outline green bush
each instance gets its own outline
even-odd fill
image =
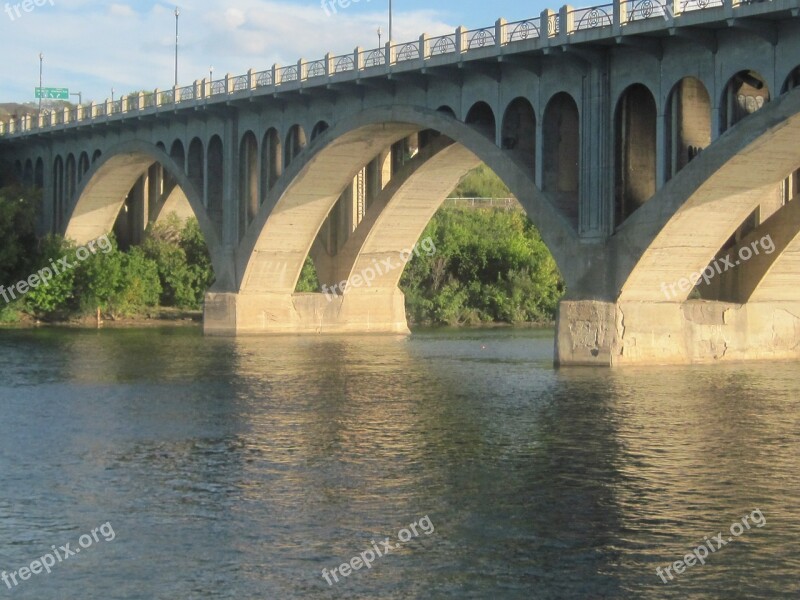
[[[563,284],[553,259],[535,228],[522,212],[489,209],[475,210],[456,208],[443,208],[435,216],[422,235],[422,239],[429,237],[434,241],[436,252],[429,256],[424,253],[413,256],[401,279],[401,289],[405,292],[408,314],[413,322],[451,325],[490,322],[520,323],[527,322],[548,322],[554,319],[558,302],[563,294]]]
[[[209,253],[196,219],[189,219],[184,225],[176,215],[172,214],[162,222],[152,227],[142,247],[144,254],[156,263],[161,286],[161,301],[163,305],[196,310],[202,306],[205,294],[214,281],[214,275]]]
[[[65,257],[72,266],[78,262],[75,253],[75,246],[64,240],[61,236],[49,235],[41,240],[37,253],[38,257],[30,273],[41,273],[44,269],[52,272],[52,278],[46,283],[42,283],[28,292],[24,299],[26,310],[37,317],[47,317],[67,310],[75,296],[75,283],[76,273],[75,269],[65,269],[59,260]]]
[[[133,248],[125,254],[119,250],[112,236],[112,249],[108,252],[96,252],[79,265],[76,278],[76,294],[80,299],[80,309],[85,313],[92,313],[98,309],[105,315],[114,319],[123,316],[131,316],[143,312],[148,308],[158,306],[161,288],[157,263],[146,256],[141,248]]]

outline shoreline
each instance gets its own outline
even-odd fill
[[[170,327],[185,327],[202,326],[204,312],[198,311],[167,308],[161,308],[148,314],[116,319],[102,319],[98,325],[96,316],[85,316],[62,320],[39,320],[23,314],[20,321],[15,323],[0,323],[0,330],[59,329],[93,330],[102,329],[124,329]],[[408,323],[412,333],[443,329],[466,330],[499,329],[551,329],[556,326],[554,321],[548,322],[532,322],[518,323],[492,322],[463,325],[438,325],[422,323]]]

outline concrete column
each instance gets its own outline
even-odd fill
[[[222,230],[222,241],[224,246],[237,247],[239,240],[238,224],[239,218],[239,179],[238,156],[239,152],[238,143],[238,123],[232,119],[226,122],[223,143],[223,171]]]
[[[581,116],[580,161],[579,233],[583,239],[602,239],[613,233],[613,207],[614,181],[612,165],[613,161],[613,137],[610,125],[610,92],[608,82],[608,74],[603,60],[601,64],[595,64],[590,67],[588,74],[584,79]],[[544,156],[544,148],[537,149],[538,156]],[[543,160],[538,160],[537,170],[541,169]]]
[[[666,154],[667,150],[666,137],[667,139],[666,122],[666,117],[662,106],[662,111],[657,111],[656,122],[656,191],[660,190],[665,184],[668,179],[667,168],[667,158]]]
[[[137,245],[142,243],[144,236],[144,232],[148,222],[147,217],[146,188],[147,190],[146,179],[143,175],[137,181],[130,193],[128,206],[129,216],[128,220],[129,232],[129,240],[132,245]]]
[[[155,164],[150,167],[148,174],[147,196],[148,216],[148,222],[153,222],[159,214],[164,190],[164,178],[163,167],[159,164]]]

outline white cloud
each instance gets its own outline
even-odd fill
[[[119,93],[140,89],[167,88],[172,86],[175,36],[174,5],[156,4],[151,7],[121,3],[107,4],[99,1],[74,0],[43,6],[12,23],[0,21],[0,51],[6,59],[0,66],[0,78],[4,83],[0,101],[26,101],[32,99],[33,89],[38,83],[38,53],[45,53],[45,84],[83,92],[84,99],[101,100],[109,96],[112,86]],[[319,3],[300,4],[286,0],[226,0],[224,4],[216,0],[182,0],[180,20],[180,84],[207,77],[210,64],[214,66],[216,76],[229,72],[236,74],[246,72],[248,68],[263,70],[275,63],[290,64],[302,57],[311,60],[320,58],[330,51],[338,54],[350,52],[357,45],[372,48],[377,46],[377,26],[383,25],[383,41],[386,42],[385,9],[378,3],[339,10],[337,14],[328,17]],[[395,40],[415,40],[423,31],[435,36],[452,31],[455,25],[444,23],[436,9],[410,12],[395,11]]]

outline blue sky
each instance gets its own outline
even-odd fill
[[[36,0],[28,13],[22,6],[22,0],[0,1],[0,52],[4,58],[0,67],[0,101],[30,102],[39,77],[39,51],[44,54],[44,85],[83,92],[84,101],[110,98],[112,87],[117,95],[135,90],[172,87],[174,72],[174,4],[147,0],[104,2],[93,0]],[[354,0],[345,8],[336,0],[335,9],[324,10],[319,0],[181,0],[179,82],[182,86],[207,76],[213,65],[215,79],[227,73],[241,74],[251,67],[263,71],[274,63],[289,64],[302,57],[308,59],[321,58],[328,51],[344,54],[357,46],[377,47],[377,27],[381,25],[385,43],[388,26],[388,0]],[[500,16],[512,21],[538,15],[548,4],[543,1],[496,0],[489,2],[470,0],[432,2],[420,0],[393,0],[395,40],[404,41],[415,39],[424,32],[437,36],[462,25],[472,28],[490,25]]]

